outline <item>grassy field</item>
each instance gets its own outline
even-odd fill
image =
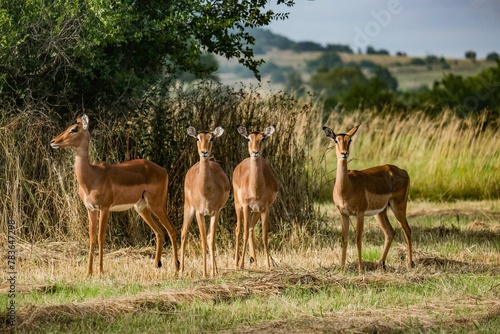
[[[315,235],[303,233],[299,227],[290,226],[292,236],[285,242],[276,235],[271,235],[271,254],[276,266],[267,272],[262,262],[243,271],[233,269],[233,249],[218,244],[217,257],[221,274],[213,279],[201,279],[199,243],[192,233],[188,249],[186,277],[178,279],[171,266],[153,269],[153,247],[107,249],[105,256],[105,274],[101,277],[85,278],[86,258],[86,245],[74,242],[28,243],[18,240],[16,246],[17,283],[15,300],[17,307],[16,332],[44,333],[95,332],[118,333],[211,333],[216,332],[239,333],[322,333],[326,332],[411,333],[431,332],[464,333],[494,333],[500,325],[500,203],[496,201],[446,203],[409,202],[409,219],[413,234],[415,269],[406,270],[404,241],[399,227],[388,258],[386,273],[374,268],[382,249],[383,237],[373,218],[366,220],[363,254],[365,274],[357,276],[355,247],[352,232],[348,249],[348,267],[344,270],[339,270],[340,242],[340,223],[332,204],[323,204],[324,218],[318,221]],[[7,305],[7,283],[0,286],[0,305]],[[164,259],[172,255],[167,248]],[[6,246],[2,244],[1,251],[6,254]],[[4,273],[5,260],[0,267]]]

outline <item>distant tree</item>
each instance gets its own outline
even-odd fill
[[[363,74],[359,67],[338,67],[325,72],[318,72],[311,77],[309,83],[313,90],[326,96],[329,100],[331,104],[330,107],[336,107],[334,105],[342,93],[346,93],[350,88],[357,84],[361,84],[367,81],[366,77]]]
[[[200,56],[200,62],[209,68],[218,68],[219,66],[218,62],[216,58],[213,54],[205,53]],[[186,71],[177,71],[177,77],[181,80],[185,82],[191,82],[198,79],[197,75],[193,73]],[[219,78],[215,72],[214,72],[204,78],[210,80],[217,82],[220,82]]]
[[[285,89],[286,91],[294,93],[299,96],[303,96],[305,93],[305,84],[300,73],[294,70],[288,73],[286,80],[286,87]]]
[[[396,92],[398,88],[398,82],[397,80],[386,67],[378,66],[373,70],[374,77],[378,78],[380,80],[385,83],[385,87],[391,91]]]
[[[499,54],[496,52],[492,52],[490,53],[486,56],[486,60],[489,61],[493,62],[499,60],[500,58]]]
[[[357,82],[347,91],[341,94],[340,95],[338,100],[346,110],[354,110],[360,108],[376,108],[380,110],[386,106],[394,104],[395,96],[390,90],[385,81],[377,77],[374,77],[365,82]]]
[[[396,54],[396,56],[406,57],[407,55],[407,53],[401,51],[397,51]]]
[[[326,51],[341,52],[352,54],[353,52],[353,51],[350,46],[346,45],[338,44],[327,44],[325,48]]]
[[[320,44],[315,42],[307,41],[303,41],[305,42],[298,42],[294,45],[293,49],[298,52],[309,51],[324,51],[324,47]]]
[[[367,46],[366,50],[366,54],[373,55],[388,55],[390,54],[389,51],[388,51],[384,49],[377,50],[373,47],[371,46]]]
[[[342,59],[337,52],[323,52],[317,59],[306,61],[306,66],[309,72],[321,71],[327,71],[335,67],[338,67],[343,65]]]
[[[472,61],[473,62],[477,61],[476,60],[476,52],[471,50],[465,52],[465,58]]]

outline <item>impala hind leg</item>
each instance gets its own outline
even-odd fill
[[[87,209],[89,225],[89,247],[88,260],[87,273],[90,277],[91,276],[93,272],[93,262],[94,250],[97,239],[98,225],[98,211],[92,211],[88,209]]]
[[[364,213],[358,213],[357,215],[356,236],[356,241],[358,257],[358,272],[361,276],[362,272],[362,237],[364,225]]]
[[[188,205],[184,205],[184,215],[183,224],[181,232],[181,239],[180,262],[180,270],[179,275],[182,276],[184,271],[184,265],[185,247],[187,242],[187,238],[189,231],[190,226],[194,215],[194,209]]]
[[[385,270],[387,269],[385,263],[392,241],[393,241],[395,232],[387,217],[387,209],[386,209],[380,213],[375,215],[376,220],[378,224],[384,233],[385,239],[382,255],[379,261],[379,266]]]
[[[160,268],[162,265],[161,261],[161,257],[163,249],[164,237],[164,233],[161,227],[158,222],[156,222],[152,216],[152,212],[144,201],[139,204],[136,204],[134,208],[141,217],[150,227],[154,231],[156,239],[156,245],[154,265],[155,267]]]
[[[166,203],[157,205],[154,205],[150,203],[150,207],[152,211],[157,217],[162,225],[166,229],[172,244],[173,260],[175,271],[179,270],[179,264],[177,249],[176,231],[175,228],[167,214],[166,209]]]
[[[412,259],[412,252],[411,233],[411,229],[408,223],[406,216],[406,201],[403,205],[397,205],[397,203],[391,203],[391,208],[397,220],[403,231],[405,237],[407,248],[408,257],[407,258],[407,266],[409,269],[415,266],[415,265]]]

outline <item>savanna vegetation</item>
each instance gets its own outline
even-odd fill
[[[432,111],[419,102],[405,107],[393,102],[375,106],[358,104],[354,109],[325,107],[328,98],[321,94],[278,91],[264,92],[261,86],[233,88],[211,81],[192,81],[191,85],[177,79],[207,75],[214,63],[202,57],[203,50],[236,58],[254,71],[259,63],[248,46],[254,39],[245,29],[287,16],[263,10],[260,1],[153,2],[145,7],[133,2],[115,8],[105,1],[71,2],[63,3],[27,2],[1,2],[0,13],[0,68],[0,167],[1,215],[0,240],[8,240],[8,228],[14,226],[15,242],[16,288],[14,300],[10,295],[7,255],[1,257],[0,329],[6,331],[37,333],[96,332],[126,333],[273,332],[419,332],[490,333],[500,326],[500,227],[500,140],[496,88],[498,68],[492,67],[476,78],[447,77],[434,88],[444,94],[463,84],[488,83],[485,91],[466,90],[463,94],[494,102],[470,113],[455,105],[443,104]],[[215,242],[220,276],[207,280],[201,279],[201,257],[196,223],[192,225],[187,251],[185,276],[180,279],[171,267],[153,268],[154,235],[134,211],[111,213],[105,247],[104,275],[85,278],[88,238],[86,211],[77,193],[77,184],[73,173],[74,151],[50,149],[49,141],[84,111],[90,118],[91,143],[90,154],[94,161],[116,163],[144,157],[166,168],[170,179],[168,213],[179,234],[182,223],[183,179],[186,172],[199,158],[185,126],[211,130],[220,125],[226,130],[214,146],[213,156],[231,178],[234,167],[248,155],[246,141],[235,131],[241,123],[251,131],[275,125],[276,131],[266,144],[264,156],[272,165],[280,184],[279,195],[271,211],[270,251],[274,267],[268,271],[262,262],[242,270],[234,270],[234,214],[232,195],[223,211]],[[362,124],[352,144],[349,167],[356,170],[389,162],[409,171],[411,188],[408,218],[412,229],[415,269],[406,269],[404,240],[398,228],[385,271],[375,269],[382,250],[383,235],[372,219],[366,219],[363,248],[364,275],[357,275],[353,234],[350,238],[347,268],[340,268],[340,224],[331,197],[335,173],[335,154],[320,128],[325,124],[341,133],[358,123]],[[397,84],[386,69],[373,66],[373,77],[368,78],[365,71],[353,66],[341,69],[366,83],[377,77],[397,92]],[[2,307],[16,302],[16,328],[7,327],[8,311]],[[312,61],[311,68],[339,63],[336,56]],[[0,252],[8,255],[9,243],[1,242]],[[163,258],[172,256],[168,238]],[[346,50],[332,44],[325,52]]]

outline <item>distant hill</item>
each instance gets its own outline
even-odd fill
[[[367,72],[376,66],[382,66],[388,69],[397,80],[401,90],[417,90],[424,86],[431,87],[434,82],[443,78],[445,74],[452,73],[466,77],[477,73],[484,69],[495,65],[494,61],[465,59],[452,59],[429,55],[425,57],[413,57],[403,52],[399,52],[395,55],[391,55],[384,50],[377,50],[372,47],[368,47],[365,54],[354,53],[349,46],[340,44],[329,44],[325,46],[309,41],[295,42],[286,37],[273,33],[266,29],[253,29],[249,31],[255,38],[254,52],[256,57],[266,60],[260,68],[263,83],[269,83],[272,89],[282,88],[291,73],[298,73],[306,84],[311,76],[322,63],[326,70],[332,66],[358,66]],[[251,71],[247,69],[236,60],[228,60],[222,57],[216,57],[219,64],[218,76],[223,83],[231,85],[236,83],[253,84],[258,83]]]
[[[260,55],[276,49],[284,51],[286,50],[298,52],[325,51],[331,51],[349,53],[353,53],[352,49],[348,45],[336,44],[328,44],[324,46],[316,42],[308,41],[295,42],[284,36],[272,33],[271,31],[266,29],[257,28],[249,30],[250,34],[255,37],[256,42],[254,48],[254,52],[256,55]]]

